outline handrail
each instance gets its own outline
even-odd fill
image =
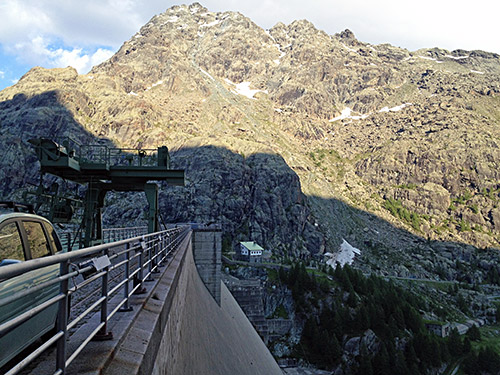
[[[102,243],[107,243],[135,237],[146,234],[148,229],[147,226],[139,226],[137,227],[129,227],[107,228],[102,230],[103,234]],[[70,231],[68,232],[58,232],[62,247],[64,250],[71,251],[79,248],[83,242],[83,233],[76,231]]]
[[[177,229],[171,229],[160,232],[138,236],[132,238],[109,243],[107,243],[73,251],[61,253],[51,256],[35,259],[34,259],[0,268],[0,281],[37,269],[66,261],[70,261],[79,258],[87,257],[96,253],[98,253],[105,249],[112,247],[118,247],[132,242],[144,240],[156,235],[166,234]]]
[[[58,303],[58,316],[55,333],[20,362],[8,371],[6,375],[16,374],[43,352],[48,347],[47,342],[53,343],[57,342],[56,374],[65,374],[66,368],[95,335],[99,335],[105,338],[108,334],[107,329],[107,322],[116,312],[129,310],[129,298],[135,293],[144,290],[143,283],[151,277],[172,252],[176,250],[189,232],[190,226],[182,226],[155,233],[138,236],[128,239],[77,250],[6,266],[0,267],[0,282],[7,280],[28,272],[59,264],[60,274],[35,286],[19,291],[0,300],[0,306],[5,306],[29,294],[37,292],[59,283],[59,293],[55,293],[41,303],[0,324],[0,337],[26,322],[36,314]],[[96,310],[100,312],[100,321],[89,336],[71,353],[66,353],[67,347],[68,330],[73,328],[86,316]],[[69,297],[77,290],[91,283],[100,283],[101,293],[78,315],[68,322]],[[103,269],[96,269],[88,259],[107,255],[108,264]],[[123,296],[108,312],[108,305],[111,297],[116,295],[123,289]],[[94,273],[86,280],[76,283],[75,276],[89,272]],[[72,278],[74,286],[70,287],[69,282]],[[113,285],[108,283],[114,278]]]

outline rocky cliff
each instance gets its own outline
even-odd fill
[[[390,271],[395,264],[415,267],[408,272],[422,275],[432,271],[433,265],[414,264],[411,253],[422,253],[426,259],[442,255],[428,244],[433,240],[450,241],[466,250],[465,243],[480,247],[498,247],[500,227],[499,191],[500,129],[500,58],[496,54],[478,51],[430,49],[411,52],[388,45],[372,45],[358,41],[349,29],[331,36],[304,20],[264,30],[242,15],[234,12],[212,13],[198,4],[174,7],[154,17],[110,58],[86,75],[78,75],[74,69],[31,69],[17,84],[0,92],[0,128],[2,145],[6,152],[0,173],[0,190],[7,196],[36,176],[35,156],[23,141],[34,136],[62,137],[71,136],[85,143],[99,140],[121,147],[154,147],[165,144],[171,149],[175,166],[187,169],[187,189],[168,188],[162,202],[165,220],[219,221],[233,238],[251,238],[283,253],[306,254],[336,250],[344,237],[363,250],[363,265],[377,264]]]

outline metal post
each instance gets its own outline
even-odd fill
[[[120,311],[124,312],[133,310],[129,303],[129,294],[130,272],[130,243],[126,243],[126,257],[127,261],[125,264],[125,279],[127,280],[125,284],[124,285],[124,294],[125,302]]]
[[[99,331],[94,338],[95,340],[100,341],[109,340],[113,339],[113,333],[107,331],[107,317],[108,293],[109,271],[109,266],[105,267],[105,272],[102,277],[102,281],[101,296],[105,298],[101,303],[101,323],[104,323],[103,327]],[[108,249],[106,249],[104,254],[108,255]]]
[[[153,263],[152,254],[152,249],[154,248],[154,244],[153,246],[149,245],[147,245],[147,249],[149,261],[148,271],[149,275],[149,277],[144,281],[149,282],[154,281],[153,277],[152,276]]]
[[[61,374],[64,375],[66,367],[66,349],[67,329],[68,307],[68,279],[61,281],[60,286],[60,293],[66,296],[59,303],[58,315],[57,319],[56,328],[58,332],[63,332],[63,335],[59,338],[57,342],[56,365],[56,370],[61,371]],[[69,261],[65,261],[60,263],[60,276],[67,274],[69,269]]]
[[[134,294],[142,294],[146,292],[146,290],[144,286],[143,285],[143,275],[144,257],[144,253],[145,245],[144,243],[145,239],[143,238],[139,243],[139,259],[138,263],[139,267],[139,271],[137,275],[137,277],[134,281],[134,287],[138,285],[140,285],[140,287],[136,290]]]
[[[158,212],[158,185],[153,183],[147,183],[144,185],[144,189],[149,206],[148,213],[148,233],[153,233],[159,231]]]
[[[72,244],[71,233],[69,232],[66,233],[67,241],[67,250],[68,252],[72,250],[71,245]]]
[[[153,254],[154,258],[153,265],[155,269],[154,268],[153,273],[158,273],[160,272],[159,268],[160,266],[159,257],[160,251],[159,249],[160,237],[161,236],[157,235],[154,237]]]

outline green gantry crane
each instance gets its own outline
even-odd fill
[[[60,144],[46,138],[36,138],[28,141],[34,146],[41,165],[41,177],[40,184],[36,193],[37,199],[35,210],[43,203],[48,201],[44,195],[43,178],[44,174],[48,173],[79,184],[88,184],[83,204],[84,208],[83,220],[81,226],[84,233],[84,246],[87,247],[102,241],[102,210],[107,192],[112,191],[144,191],[149,205],[148,218],[148,231],[151,233],[159,230],[158,199],[158,184],[150,181],[166,181],[169,185],[184,186],[184,170],[170,170],[170,156],[166,145],[153,150],[143,149],[129,149],[111,148],[105,145],[82,145],[68,137]],[[54,222],[68,222],[71,218],[73,211],[72,200],[58,195],[58,185],[52,186],[51,205],[48,219]]]

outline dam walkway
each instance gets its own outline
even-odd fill
[[[38,285],[17,292],[0,300],[0,307],[14,303],[18,299],[56,286],[58,290],[39,305],[10,320],[0,320],[0,340],[17,340],[7,335],[18,332],[19,327],[45,311],[54,310],[54,327],[33,345],[5,365],[0,372],[7,374],[80,374],[165,374],[180,375],[199,374],[228,375],[283,374],[269,351],[229,291],[220,280],[221,246],[221,232],[218,228],[179,226],[161,232],[139,236],[0,268],[0,285],[30,272],[55,267],[59,269],[55,277],[48,278]]]

